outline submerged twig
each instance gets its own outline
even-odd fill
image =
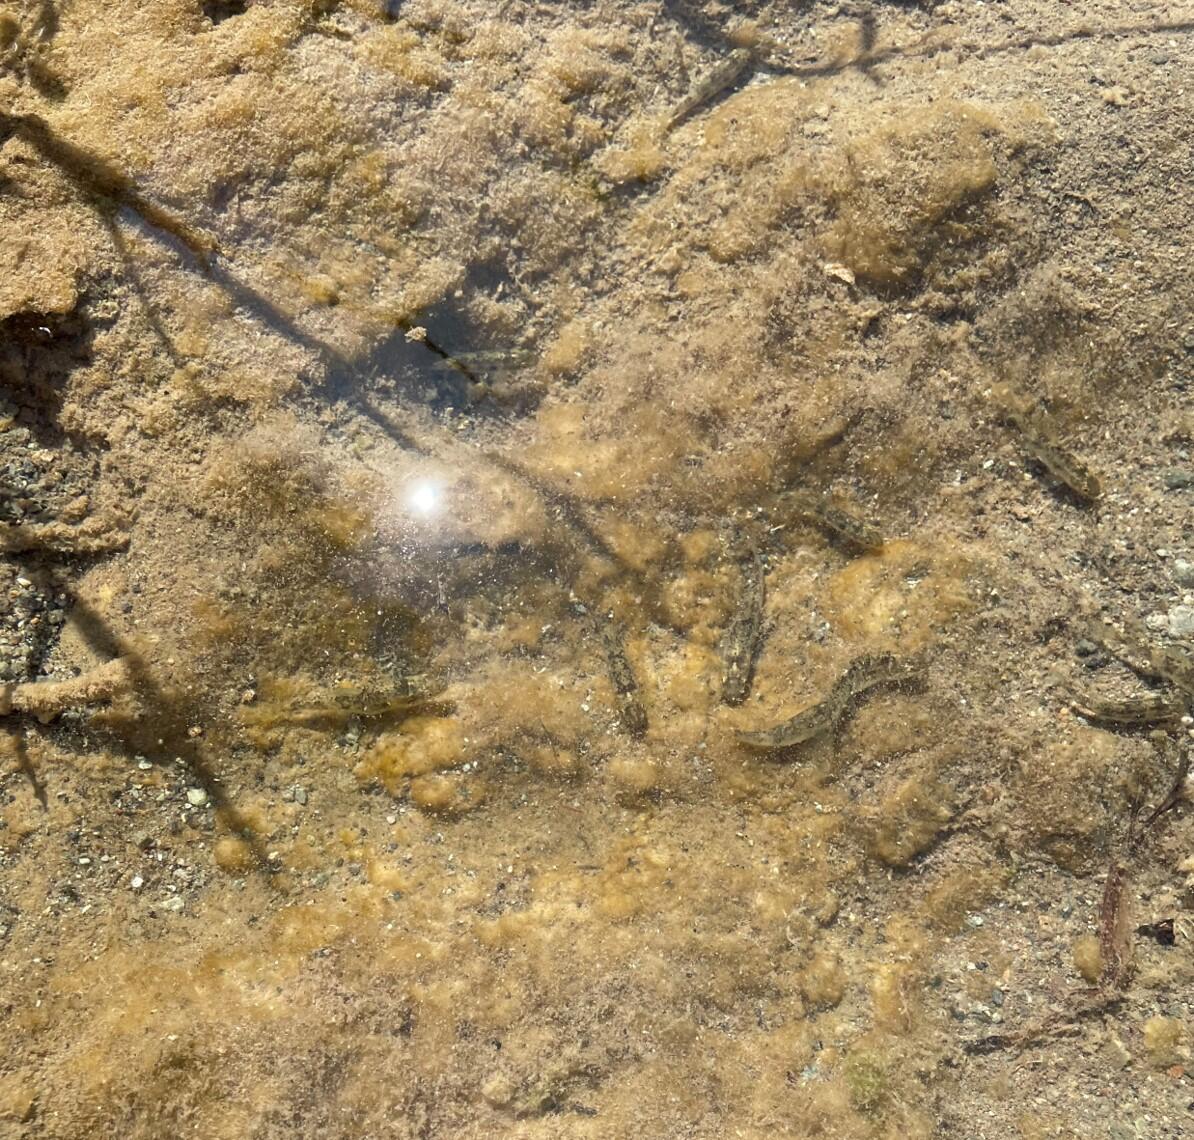
[[[61,681],[40,681],[0,686],[0,716],[21,711],[35,716],[43,723],[47,723],[69,708],[106,701],[128,688],[130,681],[128,663],[124,658],[116,658],[78,677]]]
[[[55,522],[40,524],[7,524],[0,527],[0,553],[17,553],[41,550],[64,554],[84,554],[109,553],[125,549],[130,541],[128,532],[117,528],[107,521],[99,518],[87,520],[78,526]]]
[[[1174,781],[1167,793],[1139,827],[1134,813],[1123,850],[1111,863],[1104,885],[1099,908],[1099,942],[1101,965],[1098,989],[1088,992],[1086,1002],[1071,1011],[1056,1014],[1014,1033],[990,1035],[965,1044],[965,1051],[973,1055],[989,1053],[1008,1048],[1022,1050],[1041,1040],[1076,1031],[1080,1022],[1091,1015],[1112,1011],[1124,1002],[1123,990],[1131,974],[1129,927],[1125,902],[1130,881],[1130,864],[1141,843],[1158,821],[1181,800],[1190,766],[1190,758],[1187,752],[1180,760]]]
[[[1122,852],[1112,860],[1105,882],[1099,911],[1099,940],[1101,958],[1100,987],[1107,991],[1122,988],[1128,980],[1130,969],[1127,913],[1125,899],[1130,877],[1131,862],[1137,853],[1141,844],[1162,817],[1181,801],[1190,766],[1190,752],[1184,752],[1179,761],[1174,780],[1166,794],[1139,826],[1133,812]]]

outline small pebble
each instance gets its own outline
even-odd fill
[[[145,880],[141,875],[134,875],[130,881],[130,887],[134,890],[140,890],[144,885]]]
[[[1186,489],[1194,486],[1194,472],[1177,469],[1172,469],[1164,473],[1162,478],[1165,489],[1174,490]]]
[[[1181,558],[1176,558],[1173,564],[1173,574],[1175,582],[1182,587],[1194,587],[1194,562]]]
[[[1180,605],[1172,608],[1167,614],[1168,630],[1171,636],[1178,638],[1185,638],[1194,637],[1194,606]]]
[[[1123,1069],[1131,1062],[1131,1055],[1124,1043],[1116,1034],[1110,1033],[1104,1051],[1107,1058],[1115,1068]],[[1114,1130],[1108,1134],[1114,1136]]]
[[[194,787],[187,790],[186,797],[188,801],[192,806],[199,807],[206,804],[208,797],[206,792],[203,788]]]

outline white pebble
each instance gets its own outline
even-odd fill
[[[1168,614],[1168,627],[1170,635],[1177,638],[1194,637],[1194,606],[1186,605],[1180,605],[1172,608]]]

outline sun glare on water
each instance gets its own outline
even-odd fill
[[[435,515],[441,507],[443,498],[442,489],[439,485],[427,480],[423,480],[411,485],[406,492],[405,499],[408,509],[415,515],[426,518]]]

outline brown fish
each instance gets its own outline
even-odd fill
[[[786,721],[769,729],[754,731],[738,731],[734,734],[740,743],[763,750],[780,750],[804,743],[836,728],[851,705],[859,696],[881,684],[906,680],[916,673],[913,667],[889,654],[862,656],[854,660],[822,700]]]
[[[606,653],[610,675],[623,724],[632,736],[639,737],[644,736],[648,728],[648,717],[640,699],[638,682],[625,650],[625,631],[619,622],[612,622],[601,628],[601,637]]]
[[[1127,727],[1166,723],[1179,719],[1186,711],[1186,702],[1158,693],[1149,693],[1122,699],[1107,698],[1092,694],[1075,694],[1070,701],[1071,707],[1086,719],[1108,725]]]
[[[722,640],[722,654],[724,665],[722,700],[729,705],[740,705],[749,693],[761,644],[765,601],[765,584],[766,568],[762,558],[756,554],[743,564],[743,580],[736,610]]]
[[[1054,431],[1042,414],[1029,415],[1012,412],[1007,417],[1020,433],[1025,450],[1057,481],[1062,484],[1076,497],[1084,503],[1094,503],[1102,495],[1102,483],[1097,474],[1079,457],[1063,449],[1056,441]]]
[[[732,85],[744,74],[754,61],[754,53],[745,47],[733,51],[709,71],[673,109],[666,122],[666,129],[671,130],[702,105],[715,98]]]

